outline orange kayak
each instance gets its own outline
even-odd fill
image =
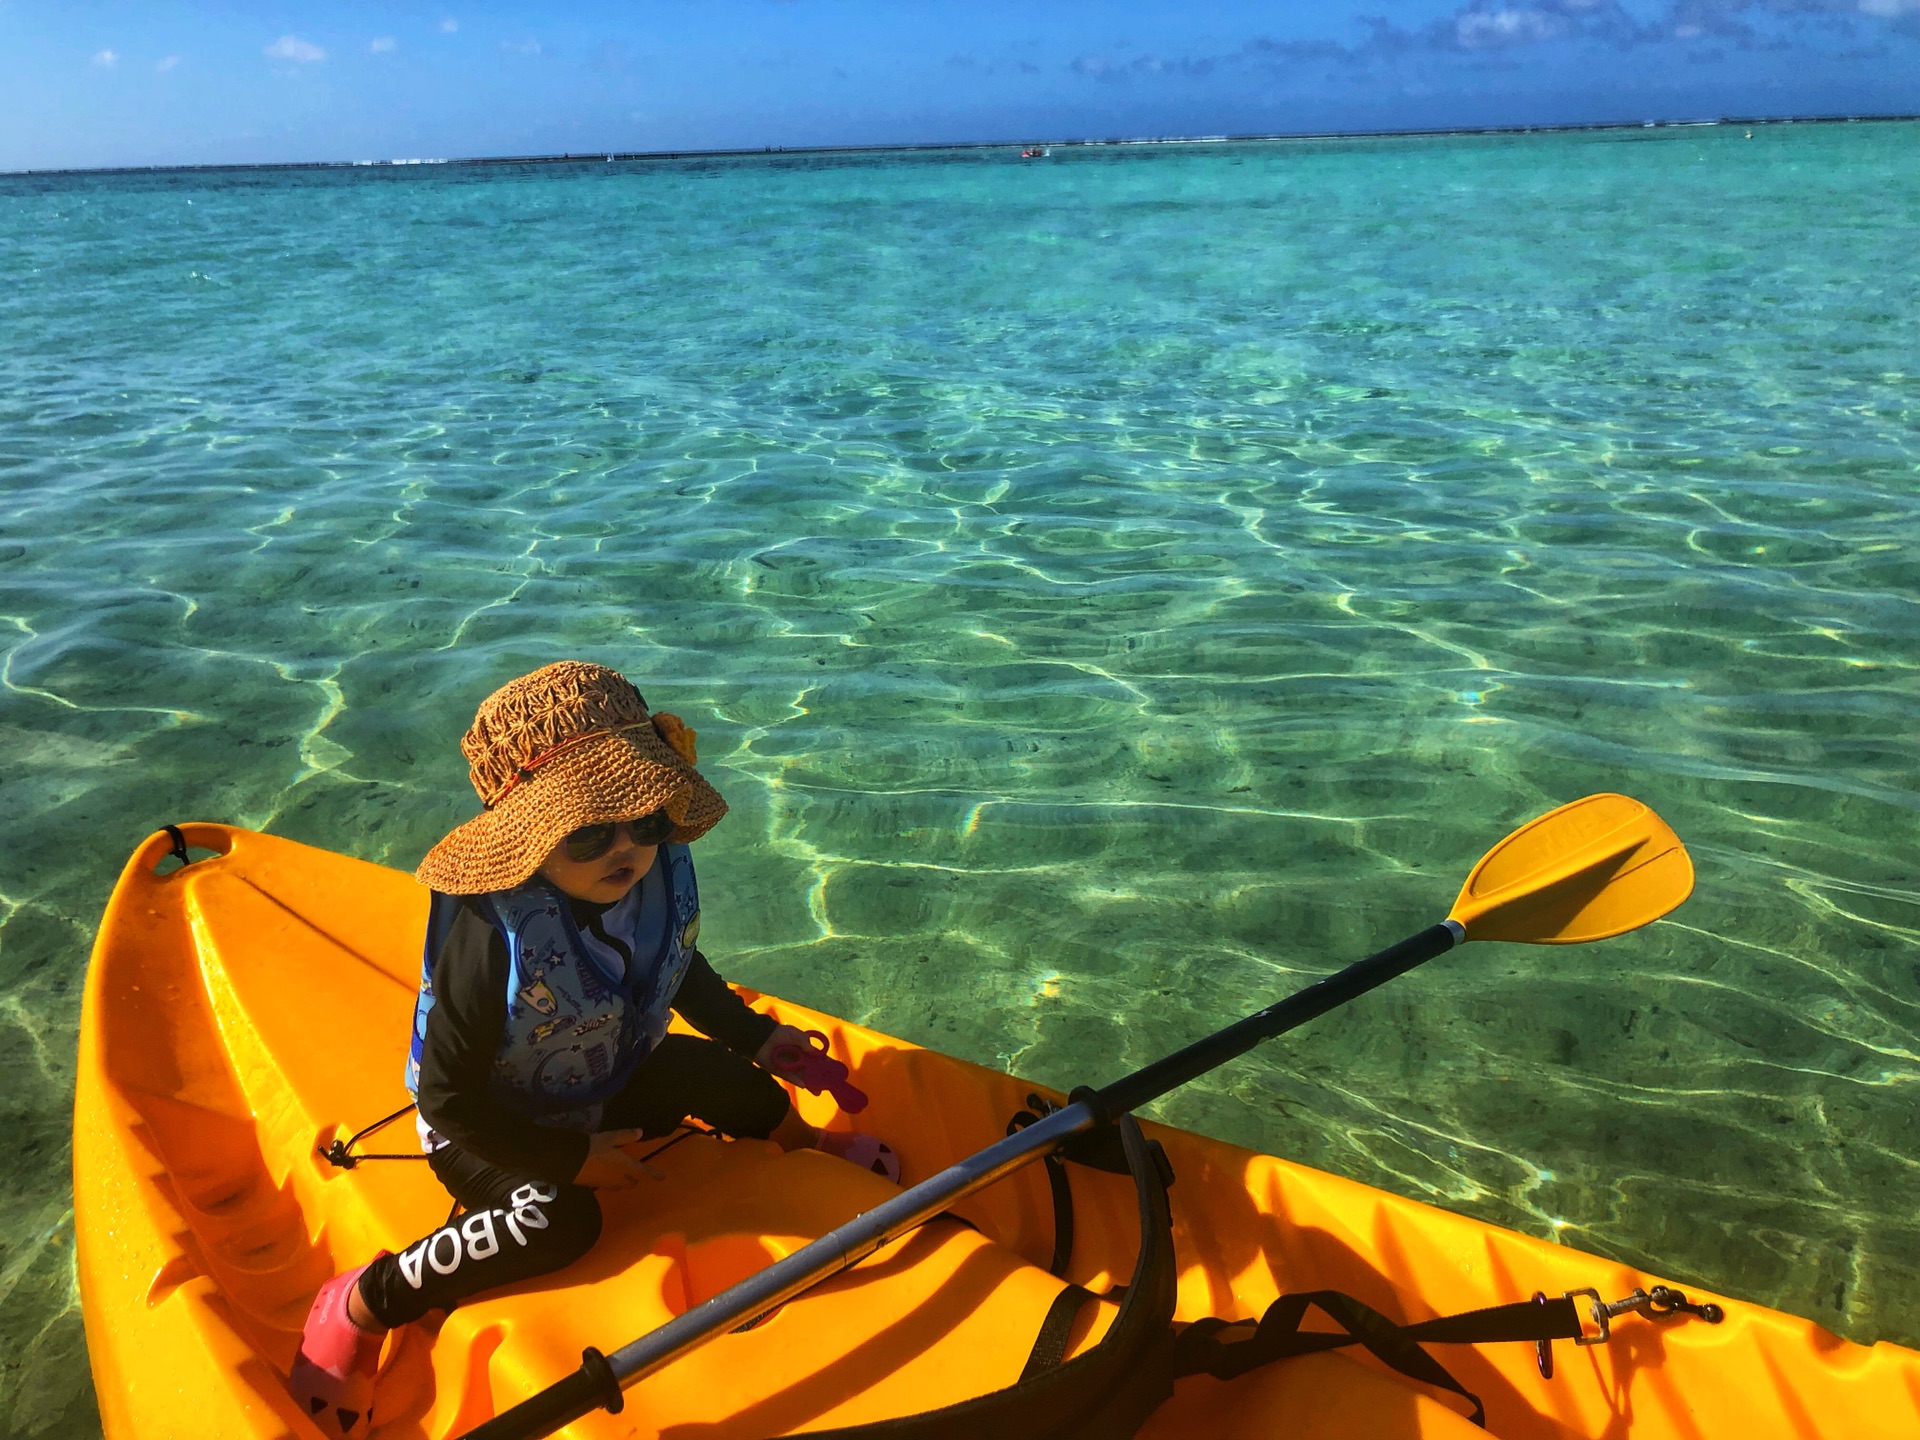
[[[428,895],[409,875],[266,835],[199,823],[181,828],[204,858],[176,867],[163,833],[133,854],[108,905],[87,978],[75,1115],[74,1176],[81,1298],[102,1420],[109,1437],[314,1436],[284,1387],[303,1320],[320,1282],[383,1248],[397,1250],[444,1221],[449,1199],[423,1163],[332,1164],[324,1152],[407,1102],[402,1080]],[[1846,1342],[1807,1321],[1739,1301],[1689,1292],[1726,1310],[1723,1322],[1623,1315],[1604,1344],[1558,1343],[1548,1379],[1531,1344],[1434,1345],[1434,1355],[1485,1404],[1486,1430],[1471,1425],[1458,1398],[1406,1379],[1356,1349],[1283,1360],[1230,1380],[1189,1376],[1139,1433],[1149,1437],[1504,1437],[1513,1440],[1688,1440],[1706,1436],[1883,1437],[1920,1435],[1920,1352]],[[1038,1164],[1012,1175],[742,1331],[716,1340],[629,1389],[624,1411],[576,1420],[565,1435],[756,1440],[921,1412],[1013,1384],[1064,1281],[1049,1272],[1056,1218],[1046,1172]],[[384,1355],[372,1432],[391,1437],[457,1437],[576,1369],[583,1348],[622,1345],[896,1193],[885,1181],[823,1154],[693,1134],[655,1156],[660,1181],[604,1198],[604,1238],[577,1265],[395,1333]],[[1660,1278],[1197,1135],[1147,1125],[1170,1159],[1178,1321],[1254,1319],[1282,1293],[1338,1289],[1402,1323],[1589,1288],[1613,1300]],[[914,1182],[997,1140],[1037,1086],[749,991],[747,999],[786,1022],[823,1032],[872,1101],[858,1125],[890,1140]],[[1069,1358],[1098,1343],[1118,1308],[1106,1292],[1129,1281],[1141,1236],[1131,1181],[1074,1165],[1075,1230],[1064,1278],[1095,1292],[1064,1340]],[[797,1092],[806,1119],[844,1125],[830,1098]],[[413,1136],[402,1121],[370,1148],[407,1153]]]

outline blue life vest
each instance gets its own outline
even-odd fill
[[[489,1079],[497,1098],[543,1125],[589,1131],[597,1126],[602,1109],[667,1033],[673,1001],[692,958],[699,927],[699,903],[693,863],[685,844],[663,844],[647,874],[588,931],[578,926],[566,896],[537,875],[515,889],[477,897],[480,908],[507,944],[509,959],[507,1018]],[[431,911],[406,1076],[407,1088],[417,1098],[427,1016],[433,1006],[431,963],[461,901],[436,894]]]

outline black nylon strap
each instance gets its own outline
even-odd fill
[[[1309,1299],[1340,1292],[1315,1292],[1307,1296],[1288,1296],[1274,1302],[1252,1336],[1238,1340],[1224,1339],[1223,1332],[1257,1325],[1253,1320],[1229,1322],[1210,1317],[1191,1324],[1182,1335],[1195,1364],[1181,1373],[1204,1371],[1228,1379],[1269,1360],[1319,1352],[1359,1342],[1357,1335],[1317,1332],[1281,1331],[1283,1301]],[[1570,1298],[1509,1303],[1395,1328],[1416,1343],[1503,1343],[1579,1338],[1584,1332],[1575,1303]],[[1368,1308],[1350,1297],[1339,1297],[1362,1309]],[[1208,1358],[1217,1355],[1229,1357],[1223,1360]]]
[[[1048,1267],[1049,1272],[1058,1277],[1064,1277],[1073,1250],[1075,1227],[1073,1194],[1065,1160],[1059,1152],[1052,1152],[1042,1158],[1049,1187],[1054,1221],[1054,1244]],[[1028,1109],[1017,1112],[1007,1124],[1006,1133],[1011,1136],[1054,1110],[1054,1106],[1037,1094],[1027,1096]]]
[[[1402,1326],[1350,1296],[1331,1290],[1284,1295],[1271,1304],[1249,1337],[1234,1342],[1223,1338],[1224,1332],[1244,1327],[1251,1322],[1198,1321],[1181,1333],[1175,1349],[1178,1374],[1206,1373],[1227,1380],[1272,1361],[1360,1343],[1393,1370],[1463,1397],[1473,1408],[1472,1421],[1484,1427],[1484,1409],[1480,1401],[1419,1346],[1423,1343],[1483,1343],[1577,1338],[1582,1332],[1574,1301],[1518,1302]],[[1299,1327],[1309,1307],[1318,1308],[1348,1333],[1302,1332]]]
[[[1139,1210],[1141,1247],[1112,1323],[1098,1341],[1052,1368],[1030,1373],[1006,1388],[922,1414],[809,1433],[811,1440],[1026,1440],[1112,1440],[1136,1434],[1149,1415],[1173,1394],[1173,1326],[1177,1279],[1162,1159],[1129,1115],[1116,1122]],[[1053,1304],[1064,1310],[1070,1301],[1057,1297]],[[502,1436],[521,1432],[502,1428]]]
[[[1438,1318],[1404,1327],[1409,1338],[1422,1343],[1489,1343],[1580,1338],[1583,1332],[1577,1306],[1571,1298],[1516,1302]]]
[[[1054,1224],[1054,1245],[1048,1268],[1054,1276],[1064,1277],[1073,1249],[1075,1228],[1074,1203],[1066,1163],[1057,1152],[1044,1156],[1043,1162],[1052,1200]]]
[[[1263,1315],[1253,1336],[1239,1343],[1222,1344],[1218,1337],[1225,1325],[1207,1327],[1200,1321],[1179,1336],[1176,1348],[1177,1373],[1203,1372],[1228,1380],[1267,1362],[1361,1343],[1390,1369],[1461,1396],[1473,1407],[1472,1422],[1484,1426],[1484,1409],[1480,1401],[1405,1334],[1401,1327],[1360,1302],[1340,1292],[1320,1291],[1285,1295],[1276,1300]],[[1298,1328],[1309,1307],[1318,1308],[1346,1330],[1346,1334],[1302,1333]]]
[[[1069,1284],[1056,1296],[1044,1318],[1025,1366],[1019,1378],[1022,1382],[1056,1367],[1063,1361],[1072,1324],[1084,1306],[1095,1298],[1093,1293],[1077,1285]]]
[[[167,824],[160,827],[169,837],[171,842],[170,853],[183,867],[191,862],[187,843],[183,833],[179,827],[173,824]]]

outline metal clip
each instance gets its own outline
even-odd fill
[[[1578,1346],[1590,1346],[1605,1343],[1610,1337],[1610,1321],[1613,1310],[1602,1300],[1598,1291],[1590,1286],[1564,1292],[1565,1298],[1571,1300],[1581,1296],[1589,1297],[1591,1317],[1598,1330],[1598,1334],[1594,1336],[1580,1335],[1573,1342]]]
[[[1665,1286],[1656,1286],[1651,1293],[1640,1287],[1618,1301],[1604,1301],[1597,1290],[1587,1287],[1564,1292],[1566,1298],[1588,1297],[1590,1317],[1597,1329],[1597,1335],[1576,1337],[1576,1346],[1591,1346],[1605,1343],[1610,1337],[1611,1319],[1624,1313],[1637,1313],[1649,1319],[1665,1320],[1679,1313],[1694,1316],[1716,1325],[1725,1318],[1724,1310],[1716,1304],[1694,1304],[1679,1290]]]
[[[1672,1287],[1655,1286],[1649,1296],[1646,1313],[1656,1319],[1663,1319],[1677,1313],[1694,1316],[1716,1326],[1724,1320],[1725,1314],[1723,1307],[1710,1302],[1702,1303],[1690,1302],[1684,1293]]]
[[[1550,1340],[1543,1338],[1536,1341],[1536,1364],[1542,1379],[1551,1380],[1554,1374],[1554,1363]],[[1544,1291],[1536,1291],[1531,1298],[1534,1304],[1543,1306],[1548,1302]]]

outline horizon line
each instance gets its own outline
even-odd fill
[[[1131,136],[828,145],[696,148],[417,158],[313,160],[62,167],[0,171],[0,177],[188,173],[266,170],[357,169],[450,165],[489,166],[580,164],[786,156],[956,152],[1033,147],[1055,149],[1362,139],[1433,138],[1594,132],[1598,131],[1811,124],[1892,123],[1920,121],[1920,113],[1737,116],[1685,119],[1656,119],[1369,130],[1276,132],[1180,136]]]

